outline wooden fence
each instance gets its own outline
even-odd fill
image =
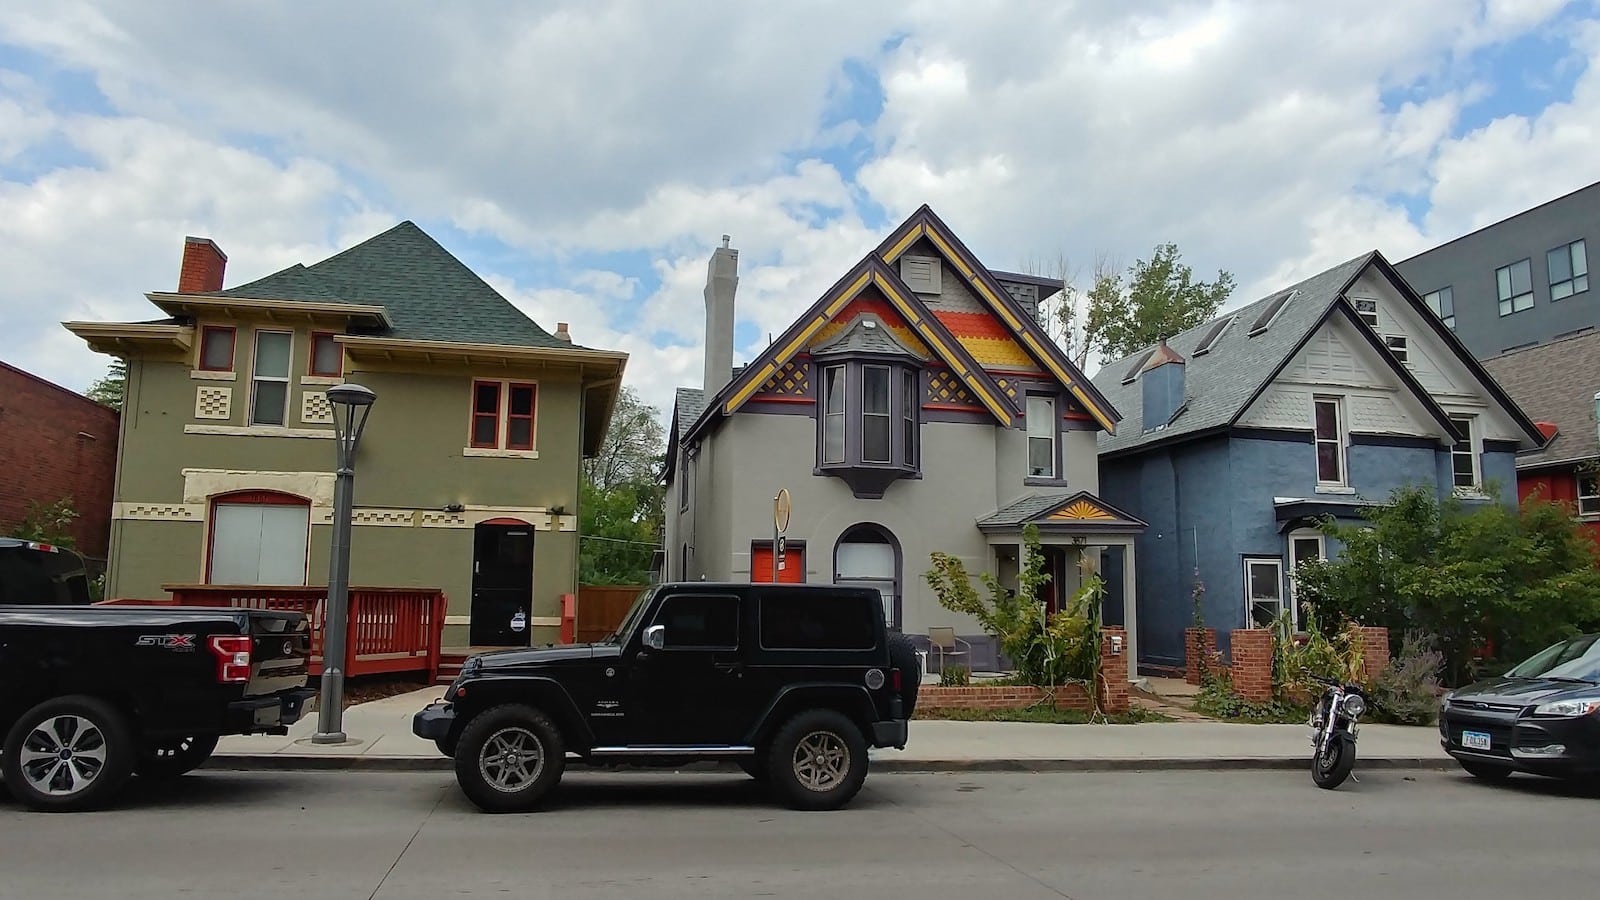
[[[579,643],[595,642],[607,636],[619,626],[633,603],[645,586],[615,585],[586,585],[579,588],[577,596],[575,641]]]
[[[347,676],[423,672],[431,679],[437,676],[447,597],[439,589],[352,587],[349,592],[349,622],[346,645]],[[310,675],[317,677],[322,673],[327,589],[317,586],[193,585],[166,585],[171,598],[160,600],[107,600],[107,604],[218,607],[297,612],[307,616],[311,633]]]

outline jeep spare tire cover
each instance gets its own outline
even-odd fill
[[[890,632],[887,641],[891,665],[902,672],[900,692],[906,718],[910,719],[914,711],[922,676],[919,657],[915,645],[910,638],[901,633]]]

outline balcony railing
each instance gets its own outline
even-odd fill
[[[437,676],[442,633],[446,612],[446,596],[438,589],[412,588],[353,587],[349,589],[349,623],[346,648],[347,676],[423,671],[430,680]],[[327,597],[327,587],[238,585],[164,585],[172,597],[160,600],[110,600],[105,603],[128,605],[165,605],[234,608],[296,612],[306,615],[311,631],[310,675],[321,676]]]

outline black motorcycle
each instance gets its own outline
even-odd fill
[[[1335,789],[1349,777],[1356,760],[1356,722],[1367,709],[1367,695],[1359,685],[1337,681],[1312,674],[1310,678],[1327,688],[1310,715],[1311,739],[1314,750],[1311,769],[1314,783],[1324,789]]]

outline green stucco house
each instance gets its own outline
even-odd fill
[[[377,395],[357,457],[350,582],[361,586],[438,588],[448,595],[445,645],[517,645],[557,639],[562,595],[576,591],[580,462],[602,444],[627,354],[575,345],[562,323],[553,335],[528,318],[416,225],[404,223],[312,266],[297,264],[251,283],[222,289],[226,256],[209,238],[186,238],[178,291],[146,294],[166,318],[131,323],[64,323],[94,350],[127,359],[128,381],[120,433],[106,597],[161,599],[169,586],[201,584],[301,586],[327,584],[335,455],[328,387],[347,381],[365,385]]]

